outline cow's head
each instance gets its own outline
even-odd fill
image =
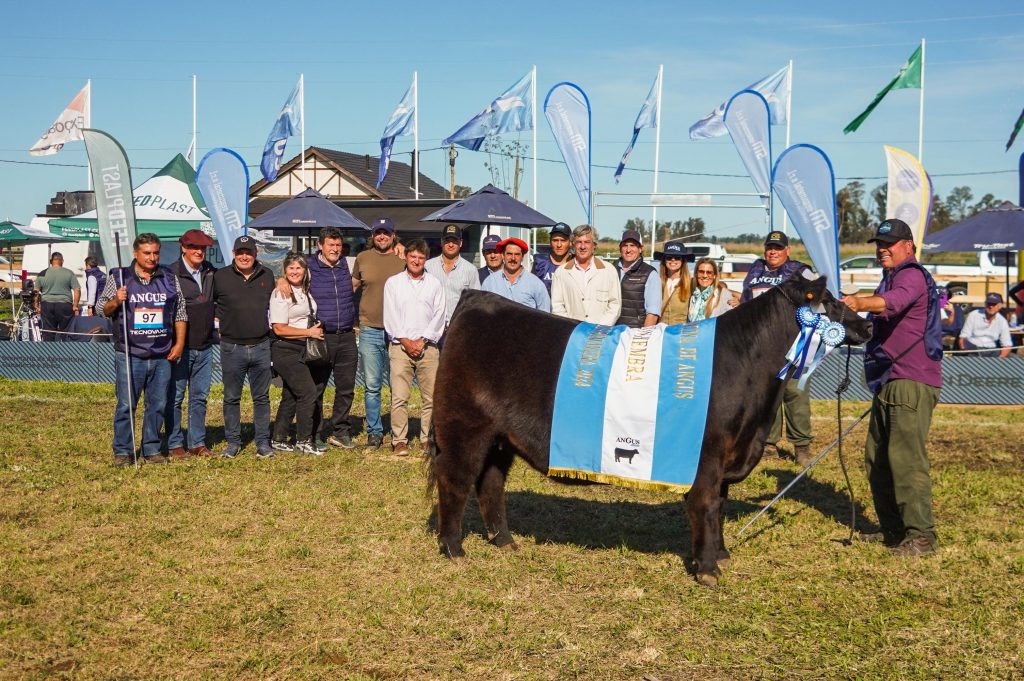
[[[826,315],[831,321],[840,323],[847,329],[844,344],[855,345],[863,344],[870,338],[872,329],[870,321],[860,317],[846,305],[832,295],[826,288],[827,280],[825,276],[814,278],[802,276],[795,276],[784,282],[778,288],[796,306],[806,305],[816,312]]]

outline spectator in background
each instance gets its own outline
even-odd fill
[[[80,313],[85,316],[91,316],[95,314],[94,308],[98,299],[99,294],[104,290],[106,282],[107,276],[98,266],[98,262],[96,258],[92,256],[87,256],[84,261],[86,284],[86,292],[85,303]]]
[[[957,305],[952,302],[952,293],[948,285],[946,289],[939,299],[941,307],[940,316],[940,321],[944,347],[948,349],[952,349],[957,346],[957,339],[964,325],[964,315],[962,309]]]
[[[490,234],[485,236],[482,242],[482,253],[485,264],[478,269],[479,282],[482,285],[488,276],[501,270],[503,262],[502,255],[496,251],[497,245],[501,242],[501,238],[497,235]]]
[[[491,292],[529,307],[547,312],[551,311],[550,297],[541,280],[531,273],[525,271],[522,264],[525,255],[528,251],[528,243],[513,237],[501,241],[497,246],[497,251],[502,255],[503,267],[499,272],[493,274],[483,282],[482,290]]]
[[[984,310],[974,310],[967,317],[959,338],[959,349],[964,350],[992,350],[992,352],[976,353],[981,356],[998,356],[1004,358],[1009,356],[1012,346],[1008,322],[1000,312],[1003,302],[1002,296],[998,293],[989,293],[986,297]]]
[[[406,245],[405,271],[390,277],[385,284],[383,310],[385,328],[390,339],[389,353],[391,380],[391,420],[393,453],[397,456],[408,456],[408,403],[414,376],[420,388],[422,404],[420,435],[421,443],[425,445],[429,434],[432,410],[432,397],[439,356],[437,344],[444,330],[445,314],[445,294],[441,280],[425,272],[428,247],[425,241],[417,239]]]
[[[535,253],[532,269],[532,273],[540,278],[550,293],[552,281],[555,270],[569,262],[573,257],[570,251],[570,245],[572,237],[572,231],[567,224],[559,222],[550,229],[550,253]]]
[[[425,262],[425,271],[434,276],[443,284],[446,304],[445,327],[449,324],[455,308],[463,291],[469,289],[479,290],[480,284],[479,275],[471,263],[460,256],[462,241],[462,233],[457,225],[446,225],[442,233],[442,254]]]
[[[739,293],[731,291],[724,282],[719,281],[719,272],[717,264],[712,258],[706,257],[700,259],[696,264],[695,269],[694,284],[688,307],[688,321],[693,322],[718,316],[739,305]]]
[[[212,456],[212,452],[206,447],[206,423],[207,400],[212,378],[212,347],[215,342],[213,280],[216,269],[206,259],[206,249],[213,245],[213,239],[199,230],[188,230],[179,239],[181,257],[167,269],[175,276],[184,299],[188,316],[188,325],[185,349],[180,359],[172,364],[165,420],[169,453],[172,459],[183,459],[190,455],[204,457]],[[187,434],[182,427],[182,412],[186,391],[188,395],[188,415]]]
[[[378,448],[383,444],[383,426],[381,418],[381,390],[386,374],[389,370],[388,344],[385,338],[383,311],[383,298],[385,282],[392,276],[403,271],[405,264],[401,257],[396,254],[396,242],[394,226],[391,218],[379,217],[374,220],[372,226],[372,247],[359,253],[352,271],[352,289],[360,293],[358,355],[363,371],[365,389],[364,400],[367,429],[367,447]]]
[[[642,239],[638,230],[625,230],[622,236],[619,247],[621,258],[614,263],[621,283],[621,310],[617,324],[622,324],[634,328],[652,326],[658,323],[662,307],[661,281],[656,270],[642,260]]]
[[[44,341],[63,341],[64,337],[52,332],[65,332],[73,317],[77,316],[81,292],[79,282],[72,271],[63,267],[64,259],[60,252],[54,252],[49,259],[49,267],[42,272],[37,279],[36,285],[40,295],[40,305],[37,310],[41,316]]]
[[[671,241],[665,244],[664,251],[656,254],[656,258],[661,260],[659,271],[662,290],[662,307],[660,320],[667,325],[674,325],[687,323],[687,316],[690,305],[691,278],[686,262],[692,258],[692,254],[681,242]]]
[[[621,308],[621,290],[616,270],[595,256],[595,234],[592,226],[584,224],[573,229],[573,258],[557,268],[552,278],[551,289],[552,312],[557,315],[581,321],[610,326],[616,324]]]

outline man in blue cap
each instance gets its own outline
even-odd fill
[[[502,269],[503,263],[502,254],[497,252],[497,247],[501,240],[501,236],[490,234],[484,237],[481,249],[485,265],[478,269],[479,281],[481,285],[490,274],[496,273]]]
[[[550,293],[552,280],[554,273],[558,268],[567,264],[573,257],[570,247],[573,233],[571,229],[567,224],[559,222],[550,229],[550,253],[535,253],[531,272],[540,279]]]

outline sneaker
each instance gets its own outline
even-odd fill
[[[295,449],[297,453],[315,456],[322,456],[323,452],[318,449],[312,441],[304,441],[296,444]]]
[[[409,448],[407,444],[403,442],[393,445],[393,454],[400,457],[409,456]]]
[[[383,444],[383,434],[375,433],[370,433],[367,437],[367,447],[372,448],[380,448]]]
[[[919,557],[934,554],[936,550],[934,543],[926,537],[920,536],[906,538],[898,545],[890,549],[891,553],[896,556],[907,557]]]
[[[165,456],[160,454],[155,454],[148,456],[144,456],[145,463],[150,464],[165,464],[169,463],[169,459]]]
[[[269,448],[258,450],[255,456],[259,459],[266,459],[274,457],[274,449],[267,447]]]
[[[115,454],[113,457],[113,467],[128,467],[132,465],[132,456],[125,454]]]
[[[805,444],[803,445],[796,445],[794,449],[795,458],[799,466],[805,467],[813,461],[814,457],[809,445]]]
[[[222,451],[221,456],[228,458],[232,458],[236,457],[240,449],[239,445],[232,444],[228,444],[226,448]]]
[[[327,451],[328,447],[327,443],[322,440],[317,438],[314,443],[314,447],[320,452],[322,453]]]
[[[762,459],[778,458],[779,456],[778,447],[774,444],[765,444],[762,453]]]
[[[336,435],[329,436],[326,440],[326,444],[345,449],[353,449],[354,444],[350,436],[346,434],[342,434]]]
[[[271,440],[271,448],[277,451],[290,452],[294,451],[295,448],[287,441]]]

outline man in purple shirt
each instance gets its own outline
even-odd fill
[[[912,557],[935,553],[936,539],[931,500],[930,467],[925,445],[933,411],[942,385],[941,360],[928,357],[925,339],[929,292],[924,272],[916,260],[913,236],[907,224],[897,218],[881,222],[871,242],[876,243],[876,255],[884,270],[883,278],[874,295],[865,297],[846,296],[842,299],[854,312],[870,312],[874,331],[865,349],[865,376],[874,393],[865,452],[868,475],[881,532],[861,536],[868,541],[885,541],[896,555]]]

